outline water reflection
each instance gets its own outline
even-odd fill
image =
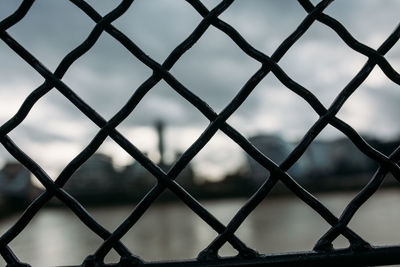
[[[122,242],[134,253],[146,260],[160,260],[193,258],[216,237],[216,233],[186,206],[179,203],[171,203],[151,207],[132,229],[123,237]],[[238,230],[237,235],[248,245],[264,253],[274,253],[304,250],[310,250],[318,239],[329,227],[313,210],[296,198],[283,197],[267,199],[255,210]],[[28,262],[35,266],[49,266],[81,264],[85,257],[95,251],[101,245],[102,240],[85,227],[71,212],[65,209],[43,209],[37,214],[28,227],[10,245],[21,260]],[[400,218],[400,212],[397,205],[400,201],[399,191],[392,189],[378,193],[362,207],[350,224],[351,228],[375,245],[399,244],[400,234],[397,228]],[[110,231],[115,230],[124,218],[128,216],[133,207],[129,206],[98,208],[89,210],[98,221]],[[231,201],[207,201],[202,204],[225,225],[238,210],[245,200],[239,199]],[[347,203],[355,195],[351,193],[343,194],[328,194],[320,195],[319,199],[330,208],[334,214],[339,215]],[[0,225],[0,230],[2,234],[15,222],[16,216],[2,221]],[[221,251],[221,255],[232,255],[236,253],[230,246],[226,246]],[[105,260],[112,262],[118,261],[118,255],[113,251]],[[347,241],[342,238],[335,242],[335,247],[344,247],[348,245]],[[4,261],[0,259],[0,265],[4,266]]]

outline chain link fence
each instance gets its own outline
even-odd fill
[[[306,15],[298,27],[282,42],[270,57],[251,46],[232,26],[218,18],[234,1],[223,0],[210,11],[200,0],[185,0],[203,17],[201,21],[189,36],[172,51],[165,61],[161,64],[145,54],[133,41],[111,24],[130,8],[133,0],[123,0],[114,10],[102,17],[93,7],[83,0],[69,0],[96,24],[86,39],[70,53],[66,55],[53,73],[6,31],[21,21],[30,9],[35,0],[24,0],[16,11],[0,23],[0,36],[3,42],[45,79],[44,83],[30,93],[14,116],[0,127],[0,140],[5,149],[17,160],[24,165],[45,188],[44,192],[32,202],[14,224],[0,238],[0,253],[9,266],[30,266],[21,262],[8,245],[28,226],[34,216],[53,198],[57,198],[73,211],[86,227],[105,240],[94,254],[87,257],[81,266],[111,266],[166,265],[227,266],[257,265],[286,266],[328,266],[349,265],[354,266],[400,264],[400,246],[374,247],[347,226],[360,207],[376,192],[389,172],[400,182],[400,148],[395,149],[390,156],[386,156],[367,143],[356,130],[336,116],[349,97],[354,93],[377,65],[390,80],[399,86],[400,75],[383,56],[397,43],[400,36],[400,27],[396,27],[376,51],[355,39],[338,20],[322,12],[333,1],[324,0],[315,5],[308,0],[299,0],[298,4],[305,10]],[[158,181],[114,232],[110,232],[97,222],[81,204],[62,188],[75,171],[91,157],[109,136],[134,159],[147,169]],[[223,224],[174,180],[219,130],[241,147],[246,153],[271,173],[261,186],[233,217],[227,225]],[[163,171],[116,129],[132,112],[147,93],[162,79],[176,92],[209,120],[209,125],[201,135],[183,154],[168,171]],[[260,152],[239,132],[227,123],[227,119],[244,103],[253,90],[268,74],[273,75],[283,84],[305,101],[318,115],[318,119],[287,158],[279,165]],[[363,154],[377,162],[379,167],[366,185],[353,199],[338,218],[313,195],[295,181],[287,172],[298,160],[313,141],[327,125],[331,125],[346,135]],[[14,143],[9,134],[22,123],[36,103],[51,90],[57,90],[99,128],[95,137],[62,171],[54,182],[45,171],[20,148]],[[139,60],[153,71],[152,75],[136,89],[125,105],[109,120],[105,119],[61,80],[72,64],[94,46],[101,34],[109,34]],[[171,191],[217,233],[217,237],[192,260],[169,262],[146,262],[129,250],[120,240],[134,225],[165,190]],[[290,191],[320,215],[331,227],[318,241],[312,251],[273,255],[263,255],[250,248],[234,234],[249,215],[269,193],[278,181],[282,182]],[[242,51],[261,65],[225,108],[217,114],[209,105],[187,88],[168,71],[203,35],[212,26],[227,35]],[[290,49],[314,23],[322,23],[329,27],[352,49],[368,58],[367,62],[344,88],[329,107],[325,107],[315,95],[287,75],[278,63]],[[219,258],[218,251],[228,241],[238,253],[236,257]],[[350,243],[349,249],[333,249],[332,242],[342,234]],[[104,264],[104,258],[113,248],[120,256],[120,263]]]

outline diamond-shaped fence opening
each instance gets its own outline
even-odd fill
[[[271,56],[266,55],[263,48],[253,47],[234,27],[218,17],[235,1],[223,0],[210,10],[199,0],[187,0],[185,4],[202,19],[184,40],[170,52],[163,63],[146,55],[146,49],[137,45],[135,38],[130,38],[113,23],[125,14],[135,15],[133,0],[123,0],[107,13],[97,11],[89,3],[82,0],[69,0],[68,6],[80,11],[85,19],[90,19],[95,25],[84,40],[66,55],[53,71],[37,58],[31,46],[13,37],[11,29],[23,21],[35,6],[43,1],[25,0],[0,22],[0,37],[5,45],[45,79],[44,83],[30,93],[14,115],[0,126],[0,142],[7,152],[33,174],[35,178],[45,189],[0,237],[0,252],[7,266],[25,266],[30,263],[21,263],[19,255],[14,253],[10,244],[25,229],[29,229],[33,217],[45,206],[57,201],[68,207],[86,227],[104,241],[92,254],[87,256],[81,266],[195,265],[204,266],[258,265],[285,266],[289,265],[304,266],[350,265],[354,266],[400,264],[400,247],[395,245],[380,247],[372,246],[348,226],[358,209],[376,192],[388,173],[398,182],[400,178],[400,148],[395,143],[388,156],[375,149],[350,125],[336,116],[348,99],[363,83],[374,68],[380,68],[384,74],[397,88],[400,83],[400,75],[384,56],[399,42],[400,28],[395,28],[375,50],[354,38],[339,21],[323,12],[333,1],[324,0],[315,5],[308,0],[299,0],[297,8],[305,10],[304,19],[277,47]],[[207,145],[217,132],[222,132],[245,151],[248,157],[269,172],[257,190],[226,223],[220,221],[184,188],[188,186],[183,179],[174,180],[181,175],[200,151]],[[359,193],[349,201],[339,217],[292,177],[293,166],[304,156],[309,147],[325,128],[332,126],[344,134],[360,151],[377,164],[377,170]],[[229,124],[229,119],[267,75],[274,75],[286,88],[299,96],[297,101],[305,101],[318,117],[302,138],[279,162],[268,154],[261,151],[240,132]],[[164,93],[178,95],[206,118],[210,122],[202,133],[177,159],[171,166],[156,164],[131,141],[117,129],[129,116],[134,117],[136,108],[146,96],[161,80],[169,85],[163,87]],[[38,102],[51,91],[56,91],[79,110],[86,119],[98,127],[97,133],[84,147],[62,170],[56,178],[50,175],[11,139],[13,131],[21,125]],[[163,192],[168,192],[183,203],[215,232],[215,238],[199,252],[197,259],[153,262],[144,261],[125,245],[123,239]],[[268,255],[260,254],[243,242],[237,234],[237,230],[274,188],[278,182],[315,212],[330,228],[320,238],[311,251]],[[90,181],[92,173],[85,171],[85,164],[97,165],[93,159],[107,163],[112,168],[106,156],[96,153],[107,139],[111,139],[133,159],[143,171],[155,183],[148,184],[147,192],[132,209],[130,214],[111,231],[99,223],[78,200],[68,193],[68,181],[79,183],[91,182],[86,186],[95,187],[95,181]],[[74,64],[97,44],[102,34],[107,34],[127,53],[152,71],[151,75],[138,86],[128,89],[131,93],[123,106],[117,108],[112,116],[105,118],[80,96],[63,77]],[[366,58],[366,62],[339,92],[331,104],[327,106],[317,96],[286,73],[279,62],[297,41],[316,23],[325,27],[350,49]],[[215,111],[190,86],[173,75],[172,67],[211,29],[223,35],[259,66],[243,84],[235,84],[234,96],[221,110]],[[104,260],[112,249],[121,257],[119,263],[104,264]],[[348,240],[349,248],[337,249],[332,245],[339,236]],[[224,93],[217,88],[236,80],[234,72],[232,77],[223,77],[213,90],[219,90],[215,94]],[[112,68],[112,62],[98,62],[98,67],[106,72]],[[119,178],[122,188],[129,180],[129,170]],[[83,173],[80,182],[72,176],[79,172]],[[212,71],[218,72],[218,66],[203,66]],[[275,7],[281,12],[286,12],[278,3]],[[107,173],[107,169],[97,169],[98,173]],[[111,87],[108,93],[118,95]],[[201,90],[201,84],[196,84],[196,90]],[[247,30],[253,40],[254,32]],[[223,69],[218,75],[227,75]],[[312,62],[319,58],[308,58]],[[328,70],[321,70],[324,76]],[[318,55],[328,53],[319,51]],[[223,63],[221,68],[229,66]],[[67,250],[64,257],[69,257]]]

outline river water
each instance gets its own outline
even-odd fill
[[[133,252],[146,260],[163,260],[193,258],[216,237],[216,233],[184,204],[175,203],[153,205],[121,241]],[[329,229],[329,225],[314,211],[296,197],[268,197],[248,218],[235,234],[244,242],[262,253],[275,253],[310,250],[321,235]],[[81,264],[85,257],[95,251],[103,241],[89,230],[68,209],[52,209],[48,208],[40,211],[25,230],[9,244],[21,261],[28,262],[33,266],[49,266]],[[400,190],[392,189],[378,192],[358,211],[349,226],[373,245],[381,245],[400,244],[400,232],[398,228],[400,221]],[[120,206],[116,207],[89,208],[89,212],[105,227],[110,231],[114,230],[133,208],[132,206]],[[236,200],[203,201],[202,204],[223,223],[227,224],[231,218],[245,202],[245,198]],[[338,217],[349,201],[354,197],[355,192],[321,194],[317,198],[326,205]],[[4,233],[19,217],[13,216],[0,221],[0,232]],[[224,256],[235,255],[235,250],[226,244],[219,253]],[[349,244],[343,237],[334,242],[335,247],[345,247]],[[106,257],[106,262],[118,261],[118,255],[113,251]],[[0,266],[5,266],[4,260],[0,258]]]

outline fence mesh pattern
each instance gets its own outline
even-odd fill
[[[0,253],[9,266],[29,266],[29,263],[22,263],[8,245],[27,227],[36,213],[54,197],[64,203],[92,231],[104,240],[93,255],[88,255],[81,266],[103,266],[105,257],[113,248],[120,256],[120,262],[107,265],[114,266],[160,265],[177,265],[181,264],[229,266],[234,265],[260,265],[267,264],[283,266],[294,264],[298,266],[351,264],[357,266],[391,264],[400,264],[400,246],[374,247],[347,226],[360,207],[376,192],[389,172],[400,182],[400,148],[395,149],[390,156],[386,156],[367,143],[356,130],[340,119],[336,115],[349,97],[355,92],[375,67],[380,68],[389,80],[400,86],[400,75],[383,56],[397,43],[400,36],[399,25],[376,50],[356,40],[340,22],[322,11],[333,1],[324,0],[315,5],[308,0],[299,0],[298,4],[305,10],[305,17],[299,26],[282,42],[270,57],[252,46],[232,26],[218,18],[234,1],[223,0],[210,11],[200,0],[186,0],[202,17],[201,21],[188,37],[175,48],[161,65],[148,56],[126,35],[111,24],[131,7],[133,0],[122,0],[118,6],[105,16],[101,16],[93,7],[83,0],[69,0],[96,24],[86,39],[70,53],[66,55],[53,73],[20,43],[6,31],[21,21],[30,10],[34,0],[24,0],[16,11],[0,22],[0,39],[46,80],[28,96],[15,114],[0,127],[0,140],[5,149],[17,160],[33,173],[34,177],[45,187],[45,191],[30,204],[18,219],[0,238]],[[81,204],[62,188],[75,171],[93,155],[108,136],[112,139],[133,158],[157,178],[158,182],[134,208],[130,215],[111,233],[97,222]],[[219,130],[235,142],[251,157],[271,173],[259,188],[225,226],[204,207],[175,180],[178,175],[202,149]],[[163,171],[116,129],[133,111],[146,94],[163,79],[176,92],[209,120],[209,124],[202,134],[183,154],[168,171]],[[283,85],[299,96],[299,101],[305,101],[320,116],[286,159],[279,165],[260,152],[239,132],[231,126],[226,121],[246,100],[253,90],[268,74],[276,76]],[[369,182],[351,201],[338,218],[314,196],[295,181],[287,172],[298,160],[313,141],[327,125],[331,125],[348,137],[361,152],[378,163],[379,167]],[[98,132],[86,147],[71,161],[67,164],[55,181],[11,139],[9,134],[22,123],[36,103],[51,90],[57,90],[99,128]],[[171,262],[146,262],[129,250],[120,240],[130,230],[164,190],[170,190],[217,233],[217,237],[192,260]],[[94,46],[102,34],[109,34],[139,60],[153,71],[152,75],[136,89],[127,102],[110,120],[106,120],[61,80],[72,64]],[[243,242],[234,234],[248,216],[269,193],[279,180],[290,190],[332,226],[318,241],[312,251],[277,255],[261,255]],[[220,113],[216,113],[208,104],[186,87],[169,72],[174,65],[203,35],[212,26],[225,34],[247,55],[262,64]],[[285,54],[314,23],[321,23],[331,28],[348,47],[368,58],[367,62],[343,89],[329,107],[325,107],[315,95],[288,76],[278,63]],[[218,251],[228,241],[238,253],[236,257],[219,258]],[[333,249],[332,242],[342,234],[350,243],[349,249]]]

